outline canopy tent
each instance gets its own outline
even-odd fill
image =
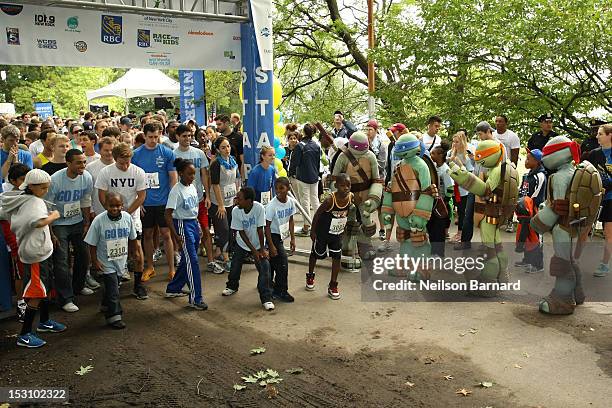
[[[138,97],[167,97],[180,95],[180,86],[178,82],[156,69],[146,69],[132,68],[124,75],[113,83],[99,89],[86,92],[88,101],[105,97],[120,97],[126,99],[126,112],[128,111],[129,103],[129,98]]]

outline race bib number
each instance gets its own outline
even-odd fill
[[[261,203],[262,205],[266,205],[270,202],[271,198],[271,192],[269,191],[265,192],[262,192],[261,195]]]
[[[160,187],[159,179],[159,175],[156,171],[156,173],[146,173],[145,175],[145,179],[147,187],[147,188],[152,189],[159,189]]]
[[[281,224],[280,223],[279,228],[281,239],[282,240],[284,240],[289,237],[290,233],[289,228],[289,223],[287,222],[283,224]]]
[[[118,239],[114,240],[107,241],[107,254],[108,260],[118,260],[128,255],[127,240],[125,239]]]
[[[80,202],[71,202],[73,203],[68,203],[64,205],[64,213],[63,215],[65,219],[76,217],[80,215],[81,215],[81,213]]]
[[[346,216],[342,218],[332,218],[330,225],[330,229],[329,233],[333,235],[339,235],[343,233],[346,226],[347,220]]]
[[[226,200],[233,199],[236,195],[237,194],[236,185],[233,183],[230,184],[225,186],[224,189],[224,199]]]

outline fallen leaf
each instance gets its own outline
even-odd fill
[[[493,386],[493,383],[491,382],[481,382],[479,385],[484,388],[489,388]]]
[[[411,382],[409,382],[409,381],[404,384],[407,385],[408,387],[412,387],[416,384]]]
[[[247,383],[257,383],[258,379],[253,376],[244,376],[246,377],[241,377],[242,380]]]
[[[274,397],[278,396],[278,391],[275,386],[268,384],[266,387],[267,394],[269,399],[276,398]]]
[[[85,367],[81,366],[79,370],[74,373],[77,375],[78,375],[82,376],[92,371],[93,370],[93,366],[89,365]]]
[[[10,404],[6,403],[2,403],[1,405],[0,403],[0,408],[10,408]]]
[[[473,392],[466,390],[464,387],[463,389],[457,390],[456,393],[457,394],[465,396],[471,395],[470,394]]]
[[[451,375],[447,375],[445,376],[444,377],[445,380],[451,380],[455,378]]]
[[[461,337],[463,337],[467,334],[465,333],[460,333],[459,336]]]
[[[595,331],[595,329],[591,327],[588,329],[591,331]]]
[[[521,369],[522,369],[522,366],[518,364],[516,364],[515,363],[514,368]]]
[[[470,328],[470,330],[468,332],[472,334],[476,334],[478,331],[478,329],[474,328]]]
[[[268,384],[266,380],[263,380],[259,382],[259,385],[263,387],[267,386],[267,384]]]
[[[267,369],[266,372],[267,376],[272,377],[272,378],[279,377],[279,373],[276,371],[271,369]]]
[[[265,353],[266,351],[267,350],[263,347],[258,347],[260,348],[255,348],[250,350],[250,354],[252,355],[256,355]]]
[[[303,369],[299,367],[297,368],[291,368],[284,371],[291,374],[301,374],[303,371]]]
[[[523,356],[526,358],[529,358],[530,356],[527,352],[523,352]]]
[[[265,380],[267,383],[268,384],[273,384],[280,383],[282,380],[282,378],[272,378]]]
[[[243,390],[247,388],[247,386],[242,385],[238,384],[234,384],[233,387],[234,390],[237,391]]]

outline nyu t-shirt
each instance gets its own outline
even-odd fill
[[[245,231],[246,234],[249,240],[255,249],[259,250],[260,246],[259,237],[257,231],[257,227],[265,227],[265,213],[264,206],[258,202],[253,202],[253,206],[248,214],[237,206],[233,208],[232,213],[231,229],[238,231]],[[245,251],[250,251],[250,249],[243,240],[239,232],[236,235],[237,242]]]
[[[203,183],[201,179],[201,169],[204,168],[209,169],[209,163],[207,158],[203,151],[197,148],[190,146],[188,150],[184,151],[180,150],[180,147],[174,150],[174,154],[176,158],[180,158],[192,161],[196,170],[196,178],[194,182],[198,194],[199,202],[204,198],[204,192]]]
[[[115,163],[113,165],[104,167],[100,172],[96,180],[95,187],[99,190],[118,193],[122,198],[124,206],[124,210],[127,210],[137,198],[137,193],[147,189],[145,178],[145,172],[140,168],[132,164],[128,167],[127,171],[123,171],[118,168]],[[136,209],[132,215],[133,218],[139,218],[139,209]]]
[[[296,211],[295,203],[291,197],[287,197],[287,201],[283,203],[276,197],[274,197],[265,208],[266,221],[271,221],[270,229],[272,234],[279,234],[283,240],[290,236],[289,229],[289,220]]]
[[[32,156],[29,151],[19,149],[17,157],[17,162],[27,165],[31,170],[33,167],[33,161]],[[4,150],[5,149],[0,149],[0,167],[3,166],[7,159],[8,159],[9,153]],[[6,181],[9,181],[0,176],[0,184]],[[0,186],[0,192],[2,192],[1,184]]]
[[[186,186],[180,181],[174,185],[169,194],[168,201],[166,207],[168,209],[173,209],[173,219],[185,220],[186,219],[196,219],[198,215],[199,202],[197,190],[193,184]]]
[[[87,171],[73,179],[67,177],[67,169],[62,169],[51,176],[51,182],[49,190],[46,196],[47,200],[52,202],[56,205],[55,209],[60,212],[60,218],[53,222],[53,225],[74,225],[83,221],[81,208],[91,207],[91,196],[93,188],[93,181],[91,175]]]
[[[90,245],[96,246],[96,253],[104,274],[123,273],[127,259],[128,253],[128,240],[135,240],[137,236],[131,216],[126,212],[122,211],[120,220],[112,221],[108,216],[107,212],[105,211],[95,217],[85,237],[85,242]]]
[[[274,194],[273,188],[276,178],[276,173],[272,164],[266,169],[260,164],[258,164],[249,172],[247,185],[255,190],[256,196],[256,200],[264,205],[268,204]]]
[[[144,170],[147,187],[147,191],[144,206],[165,206],[167,201],[170,190],[170,179],[169,172],[175,172],[174,163],[175,158],[174,153],[168,148],[159,144],[155,148],[150,149],[143,145],[134,151],[132,163]]]
[[[86,169],[92,177],[94,188],[92,194],[92,212],[97,215],[102,213],[105,209],[100,202],[98,194],[98,190],[96,186],[97,179],[101,172],[107,165],[98,159],[86,165]]]

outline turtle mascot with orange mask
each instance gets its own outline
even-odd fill
[[[474,279],[481,283],[509,283],[508,257],[501,246],[500,226],[505,225],[508,219],[513,216],[518,196],[518,175],[514,164],[505,159],[504,145],[495,140],[484,140],[478,144],[474,157],[474,161],[489,171],[476,175],[453,162],[449,164],[451,178],[459,185],[475,195],[474,212],[474,225],[478,225],[480,229],[481,239],[486,248],[486,260],[481,271],[466,272],[465,278],[468,282]],[[496,296],[499,290],[489,289],[485,285],[483,290],[472,291],[475,295],[486,297]]]
[[[531,227],[540,234],[547,232],[552,234],[554,253],[550,263],[550,274],[555,277],[555,284],[550,294],[540,301],[539,309],[542,313],[558,315],[572,314],[576,306],[584,302],[585,297],[581,283],[581,272],[576,261],[579,255],[579,248],[595,220],[603,195],[603,190],[601,177],[592,164],[587,161],[580,163],[580,149],[577,143],[564,136],[556,136],[547,142],[542,150],[543,154],[542,162],[545,168],[554,172],[548,179],[547,199],[545,205],[530,221]],[[576,254],[573,248],[574,239],[578,242]]]
[[[365,260],[373,259],[376,254],[372,249],[370,238],[376,231],[376,226],[373,215],[379,206],[382,198],[383,188],[383,181],[379,175],[378,166],[375,154],[369,148],[369,141],[367,135],[362,132],[354,132],[349,139],[348,145],[340,147],[340,152],[333,165],[332,178],[342,173],[346,173],[351,178],[351,190],[358,213],[357,217],[361,222],[347,223],[346,230],[343,239],[342,251],[343,259],[351,258],[355,256],[354,240],[351,239],[356,236],[359,255]],[[358,269],[359,261],[352,265],[343,261],[343,268],[348,269]],[[331,184],[332,190],[334,189],[334,183]]]

